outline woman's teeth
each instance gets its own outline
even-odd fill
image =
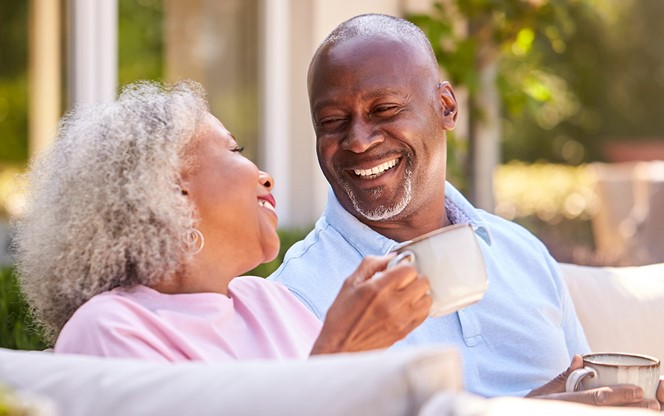
[[[258,202],[259,206],[264,207],[272,211],[275,211],[275,209],[272,205],[272,204],[265,200],[260,199]]]
[[[374,179],[373,178],[377,177],[384,172],[396,166],[398,162],[398,158],[396,158],[391,160],[374,167],[370,169],[355,169],[354,172],[357,176]]]

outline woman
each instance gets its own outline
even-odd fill
[[[54,351],[121,357],[134,357],[168,361],[306,357],[312,354],[385,348],[400,339],[426,318],[431,303],[427,281],[406,264],[385,270],[389,257],[368,257],[346,281],[322,325],[283,285],[254,277],[235,277],[277,256],[279,245],[272,178],[240,154],[242,149],[220,121],[210,114],[201,87],[193,82],[182,82],[168,88],[144,81],[125,88],[115,103],[74,111],[63,119],[56,142],[33,166],[28,176],[29,188],[27,209],[16,225],[17,266],[23,291],[50,339],[57,338]]]

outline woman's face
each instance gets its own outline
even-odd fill
[[[207,118],[201,131],[195,139],[191,155],[192,165],[183,175],[182,189],[192,200],[196,208],[198,219],[196,226],[204,234],[205,246],[196,258],[202,257],[223,267],[224,273],[230,273],[234,276],[244,273],[259,264],[271,260],[276,257],[279,247],[279,239],[276,232],[278,220],[275,210],[275,201],[270,192],[274,184],[273,179],[266,173],[259,170],[255,164],[241,154],[241,149],[235,139],[219,120],[208,113]]]

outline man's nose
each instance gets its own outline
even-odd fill
[[[342,143],[342,149],[357,153],[361,153],[382,142],[384,138],[381,132],[370,123],[364,120],[353,120],[350,124],[347,134]]]

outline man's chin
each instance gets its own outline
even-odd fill
[[[385,204],[355,200],[351,198],[351,204],[356,215],[370,221],[377,221],[375,222],[391,220],[399,217],[406,208],[408,201],[404,198],[399,198],[400,203],[394,204]]]
[[[406,182],[404,190],[405,194],[390,197],[386,195],[386,189],[382,187],[371,190],[364,190],[357,192],[347,184],[343,185],[344,198],[345,202],[342,204],[346,210],[354,214],[358,218],[376,222],[397,219],[410,202],[409,182]],[[341,200],[337,194],[337,200]],[[395,205],[394,201],[398,201]]]

